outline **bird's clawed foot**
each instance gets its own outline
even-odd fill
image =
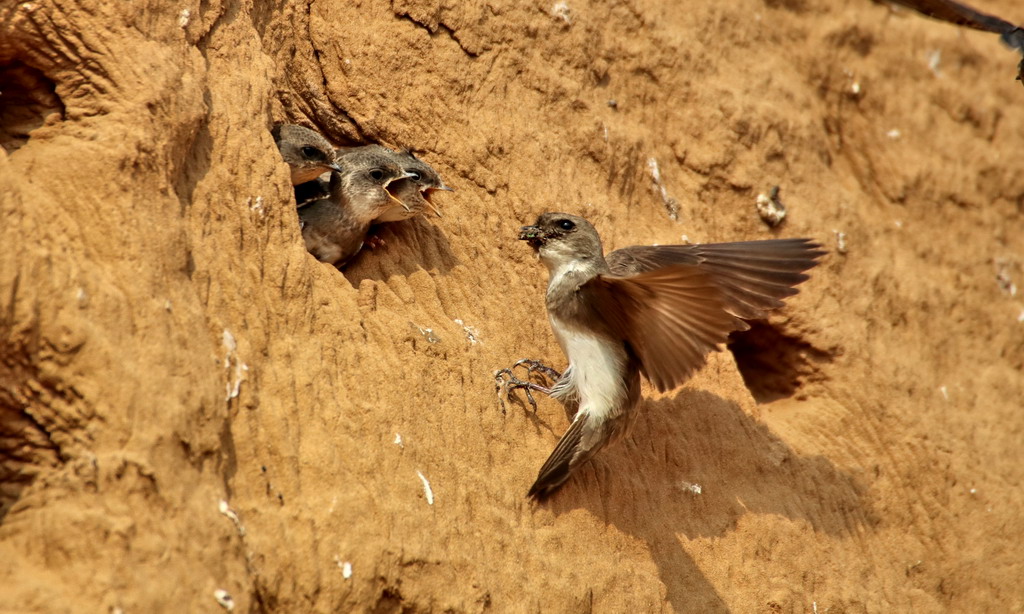
[[[387,244],[384,238],[377,234],[371,234],[368,234],[364,240],[364,244],[368,249],[372,250],[376,250],[385,247]]]
[[[526,396],[534,411],[537,412],[537,402],[531,393],[535,390],[549,395],[553,392],[551,387],[546,387],[534,381],[534,374],[538,374],[539,378],[542,382],[545,377],[555,382],[561,377],[561,373],[537,360],[527,359],[521,359],[510,368],[500,369],[494,372],[496,391],[503,414],[505,411],[505,399],[512,399],[512,391],[518,389],[524,390]],[[516,377],[514,370],[518,368],[525,369],[526,373],[523,379]]]

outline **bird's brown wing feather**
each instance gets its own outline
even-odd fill
[[[594,313],[600,314],[611,333],[627,341],[639,360],[642,372],[661,392],[676,387],[703,365],[707,354],[726,341],[729,332],[743,328],[745,324],[727,310],[726,298],[711,276],[696,266],[677,265],[658,269],[627,277],[599,275],[581,286],[579,291],[587,295],[584,300],[595,306]]]
[[[563,435],[556,447],[542,466],[534,483],[530,488],[527,496],[539,500],[543,500],[561,486],[569,478],[574,468],[580,464],[580,443],[589,417],[585,412],[576,416],[573,422]]]
[[[950,0],[890,0],[893,2],[915,10],[932,18],[980,30],[1003,34],[1014,30],[1016,26],[996,16],[983,13],[969,6]]]
[[[825,253],[818,244],[808,239],[777,239],[768,240],[709,244],[629,247],[611,252],[606,258],[613,275],[623,277],[670,266],[688,266],[696,268],[708,275],[721,292],[727,309],[733,315],[746,319],[764,318],[768,310],[781,307],[783,298],[798,293],[794,286],[809,278],[803,272],[817,264],[817,259]]]
[[[698,249],[701,245],[690,244],[686,245],[642,246],[627,247],[608,253],[605,258],[613,275],[626,276],[667,266],[681,264],[698,265],[701,261]]]

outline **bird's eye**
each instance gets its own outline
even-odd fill
[[[558,226],[562,229],[566,231],[570,231],[574,229],[576,225],[572,221],[567,219],[563,219],[558,222]]]
[[[301,150],[303,156],[309,159],[317,159],[323,157],[322,153],[316,148],[311,146],[304,146]]]
[[[384,178],[384,172],[379,169],[372,169],[369,174],[373,180],[379,181]]]

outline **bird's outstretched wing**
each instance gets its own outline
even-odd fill
[[[612,334],[626,341],[639,360],[642,373],[661,391],[676,387],[703,365],[707,354],[726,341],[729,332],[743,328],[745,324],[727,310],[724,295],[711,277],[697,266],[674,265],[626,277],[599,275],[581,286],[579,292]]]
[[[1004,20],[996,16],[983,13],[969,6],[950,0],[890,0],[895,3],[912,9],[922,14],[932,18],[975,29],[999,34],[1003,43],[1012,48],[1024,54],[1024,28]],[[1018,66],[1018,73],[1017,80],[1024,80],[1024,58]]]
[[[809,239],[797,238],[706,244],[628,247],[610,253],[605,257],[614,276],[625,277],[670,266],[692,266],[709,275],[713,283],[722,293],[727,309],[735,316],[746,319],[765,318],[768,310],[781,307],[783,298],[799,292],[793,287],[809,278],[803,272],[815,266],[818,258],[825,254],[820,245]]]
[[[922,14],[932,18],[971,28],[1006,35],[1018,27],[998,17],[981,12],[969,6],[950,0],[889,0],[892,2],[912,9]]]

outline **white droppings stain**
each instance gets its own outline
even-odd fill
[[[659,194],[668,213],[669,218],[673,220],[678,220],[679,206],[678,202],[668,194],[667,190],[663,184],[659,163],[654,157],[648,158],[648,168],[652,181],[652,189]]]
[[[422,482],[426,499],[428,505],[433,505],[434,501],[434,496],[429,482],[420,470],[415,471]]]
[[[660,168],[658,163],[656,159],[652,157],[648,159],[648,165],[649,171],[653,180],[655,184],[659,184],[661,180]]]
[[[352,576],[352,566],[351,562],[347,561],[343,561],[339,555],[334,555],[334,561],[335,563],[341,571],[344,579],[350,579]]]
[[[552,15],[567,24],[571,24],[571,16],[568,4],[564,1],[559,1],[552,6],[551,13]]]
[[[949,396],[947,387],[944,385],[939,388],[940,392],[944,399],[944,400],[948,401],[949,400]]]
[[[239,362],[236,366],[235,375],[233,383],[229,382],[226,388],[226,400],[230,400],[239,397],[241,383],[245,379],[244,375],[250,368],[244,363]]]
[[[251,203],[249,207],[251,211],[255,212],[261,216],[265,216],[264,204],[264,200],[262,196],[256,196],[254,200],[251,196],[246,202]]]
[[[404,445],[403,440],[400,434],[396,433],[395,436],[393,443],[404,449]]]
[[[856,96],[860,95],[862,89],[861,85],[858,81],[854,81],[850,86],[850,90],[853,95]]]
[[[230,367],[230,355],[234,353],[237,348],[237,344],[233,335],[229,330],[225,329],[222,334],[222,343],[227,351],[228,356],[225,358],[224,363],[225,368]]]
[[[939,78],[943,77],[939,68],[941,60],[941,50],[936,49],[929,52],[927,56],[927,63],[928,67],[933,73],[935,77]]]
[[[453,321],[460,326],[461,326],[469,342],[474,345],[479,342],[483,343],[479,338],[479,331],[474,327],[466,325],[462,319],[454,319]]]
[[[429,343],[434,344],[439,342],[440,338],[436,336],[432,328],[419,327],[418,325],[412,324],[426,340]]]
[[[178,21],[178,26],[184,29],[189,23],[191,15],[190,9],[186,8],[181,10],[179,14]]]
[[[235,602],[228,592],[222,589],[218,589],[214,591],[214,597],[219,604],[228,611],[233,611],[235,607]]]
[[[1012,297],[1017,295],[1017,288],[1010,275],[1011,262],[1004,258],[995,258],[996,274],[996,280],[999,287],[1002,291]]]
[[[771,188],[769,194],[759,193],[756,198],[755,204],[757,212],[762,220],[771,227],[775,227],[782,223],[787,215],[787,211],[785,206],[778,197],[778,186]]]
[[[680,481],[679,486],[685,491],[695,496],[702,494],[702,487],[698,484],[694,483],[690,483],[686,481]]]
[[[244,537],[246,532],[236,512],[233,511],[226,500],[220,500],[218,507],[219,512],[231,520],[235,526],[239,536]]]
[[[848,252],[847,237],[846,233],[838,230],[832,230],[835,235],[837,247],[837,252],[841,254],[845,254]]]
[[[901,138],[901,131],[894,128],[886,132],[887,137],[892,140],[897,140]]]
[[[241,383],[245,380],[245,374],[249,371],[249,367],[243,362],[239,360],[236,353],[237,349],[237,342],[229,330],[225,329],[222,336],[222,342],[226,350],[225,357],[223,361],[224,368],[229,371],[229,380],[226,384],[226,401],[236,398],[239,395]]]

